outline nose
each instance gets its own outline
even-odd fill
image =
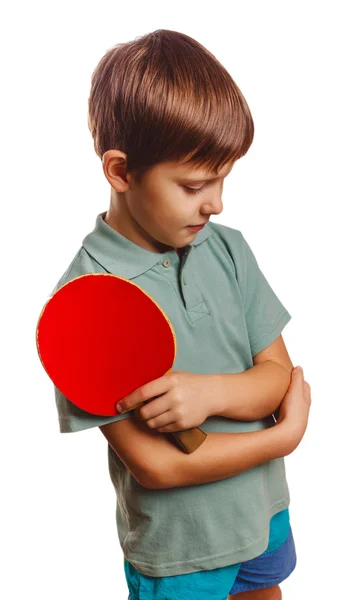
[[[215,214],[217,215],[221,213],[223,209],[223,204],[222,200],[221,193],[219,194],[213,194],[209,201],[206,200],[203,204],[203,206],[201,212],[203,214]]]

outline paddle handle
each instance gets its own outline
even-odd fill
[[[188,454],[194,451],[203,443],[207,436],[207,433],[200,428],[198,427],[175,432],[171,432],[171,434],[180,448],[181,449]]]

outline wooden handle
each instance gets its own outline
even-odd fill
[[[175,432],[171,432],[171,434],[174,438],[180,449],[189,454],[196,450],[204,441],[207,437],[207,433],[200,428],[198,427]]]

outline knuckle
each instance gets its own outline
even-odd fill
[[[139,401],[143,401],[146,400],[146,389],[145,387],[141,387],[139,391],[138,390]]]
[[[173,394],[172,397],[173,402],[176,409],[179,410],[180,410],[180,408],[182,401],[181,395],[178,389],[176,389]]]
[[[146,413],[145,407],[142,406],[139,410],[140,411],[138,411],[141,418],[146,419],[147,416]]]

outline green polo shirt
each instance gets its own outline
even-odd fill
[[[209,222],[184,249],[181,259],[174,248],[158,253],[144,249],[117,232],[104,221],[105,211],[97,216],[95,227],[84,239],[80,248],[52,292],[76,277],[93,272],[111,273],[132,280],[149,294],[167,314],[176,333],[177,351],[173,369],[201,374],[242,372],[253,366],[253,356],[273,342],[280,334],[291,317],[264,277],[248,244],[240,231],[217,223]],[[290,499],[283,458],[273,460],[226,479],[199,485],[160,489],[149,489],[140,485],[108,443],[108,470],[116,493],[116,522],[119,541],[125,557],[141,572],[149,576],[162,577],[218,568],[252,559],[265,551],[268,545],[270,520],[273,515],[289,507]],[[55,386],[55,396],[61,432],[74,432],[126,418],[136,418],[132,411],[113,417],[100,417],[81,410],[72,403]],[[206,419],[200,427],[207,432],[240,432],[261,430],[273,426],[275,422],[272,415],[255,421],[239,421],[216,415]]]

